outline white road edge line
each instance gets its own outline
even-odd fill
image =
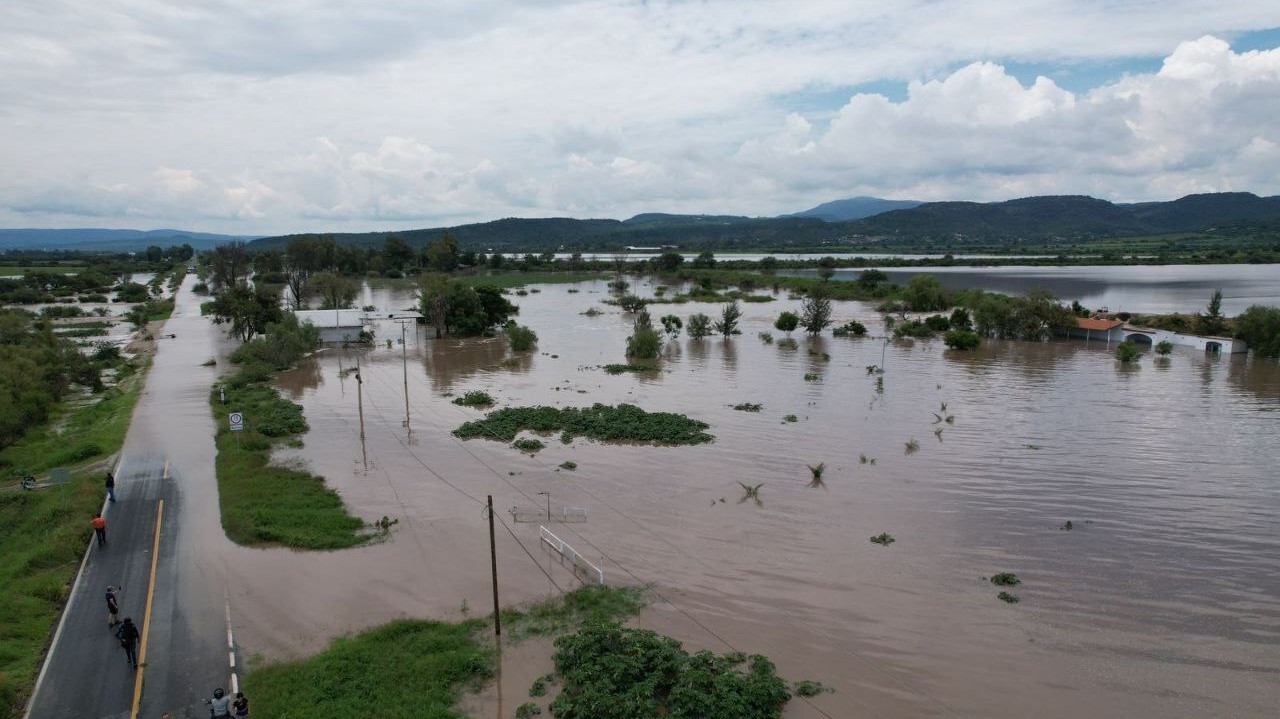
[[[239,683],[236,671],[236,662],[234,638],[228,592],[224,588],[224,605],[227,636],[229,665],[231,670],[230,677],[231,694],[233,696],[239,692]]]
[[[79,568],[72,586],[70,594],[61,614],[47,653],[42,661],[40,670],[23,714],[23,719],[29,719],[36,698],[45,679],[50,660],[58,645],[68,615],[71,611],[77,597],[80,583],[89,557],[95,544],[95,540],[92,535],[89,540]],[[120,475],[125,456],[121,455],[113,471],[113,475]],[[102,511],[103,517],[107,515],[110,503],[104,495]]]

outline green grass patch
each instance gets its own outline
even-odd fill
[[[0,491],[0,582],[5,589],[7,607],[0,625],[0,717],[19,717],[37,674],[40,659],[50,639],[91,534],[88,522],[100,507],[104,496],[100,465],[75,471],[75,465],[94,464],[120,449],[139,395],[142,373],[132,373],[117,386],[102,393],[97,401],[80,407],[60,404],[46,424],[31,428],[24,437],[0,452],[0,476],[24,470],[38,476],[53,467],[73,467],[71,484],[34,491]]]
[[[521,451],[531,454],[535,454],[546,447],[545,443],[536,439],[527,438],[514,441],[512,446]]]
[[[461,406],[484,408],[493,406],[496,402],[487,392],[481,391],[471,391],[460,397],[455,398],[451,403]]]
[[[633,364],[629,363],[627,364],[607,364],[602,366],[603,371],[611,375],[617,375],[630,372],[633,373],[654,372],[659,371],[657,366],[649,365]]]
[[[282,398],[274,387],[267,384],[271,371],[260,365],[248,365],[226,381],[227,404],[221,404],[216,387],[209,396],[218,429],[216,437],[217,454],[216,468],[223,528],[230,540],[243,545],[282,545],[297,549],[330,550],[361,545],[374,535],[363,530],[363,522],[348,513],[339,495],[325,484],[323,478],[301,469],[271,463],[270,452],[275,443],[291,441],[308,430],[301,406]],[[239,432],[230,432],[227,416],[232,410],[244,413],[246,429]]]
[[[487,285],[506,289],[536,284],[555,284],[574,283],[597,280],[606,277],[607,273],[599,272],[503,272],[489,274],[457,275],[453,279],[468,286]]]
[[[733,406],[733,410],[757,413],[761,411],[763,407],[763,404],[753,403],[743,403]]]
[[[303,660],[271,664],[251,670],[245,678],[244,693],[252,699],[256,715],[281,718],[334,719],[463,719],[464,715],[453,707],[464,690],[476,690],[494,674],[495,660],[487,620],[473,619],[460,622],[401,620],[352,636],[336,639],[323,652]],[[509,609],[502,612],[504,636],[509,641],[531,636],[545,636],[572,631],[584,622],[619,619],[635,614],[643,605],[643,589],[588,587],[569,593],[562,598],[523,609]],[[555,678],[543,677],[544,686]]]
[[[684,445],[710,442],[715,438],[704,431],[710,426],[677,413],[648,412],[630,404],[606,405],[597,403],[587,408],[557,408],[545,406],[504,408],[490,413],[484,419],[465,423],[452,432],[461,439],[483,438],[512,443],[520,431],[543,433],[561,432],[561,441],[567,443],[580,436],[602,441],[634,442],[667,445]]]

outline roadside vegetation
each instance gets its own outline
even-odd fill
[[[560,431],[560,440],[567,445],[577,436],[607,442],[632,442],[663,445],[686,445],[710,442],[715,438],[704,431],[710,426],[681,414],[662,412],[648,412],[630,404],[606,405],[598,403],[588,408],[559,408],[544,406],[504,408],[491,412],[482,420],[466,422],[452,432],[461,439],[482,438],[511,443],[522,430],[546,435]]]
[[[145,361],[123,359],[117,348],[107,345],[82,356],[68,340],[52,335],[46,322],[7,311],[0,313],[0,453],[0,581],[6,589],[7,607],[0,638],[0,717],[19,716],[32,687],[38,667],[90,537],[89,521],[103,504],[102,479],[110,458],[122,445],[145,373]],[[18,488],[23,474],[47,481],[50,468],[69,468],[71,483],[29,491]]]
[[[278,444],[295,440],[309,430],[300,405],[284,399],[271,384],[274,373],[291,366],[318,345],[318,331],[309,324],[299,325],[294,315],[286,314],[279,322],[266,326],[264,335],[243,344],[231,357],[240,368],[221,382],[226,392],[226,403],[221,403],[216,385],[209,396],[217,427],[216,444],[217,448],[216,469],[223,529],[232,541],[245,545],[282,545],[297,549],[332,550],[364,544],[374,535],[365,530],[362,522],[348,513],[336,491],[326,487],[323,478],[296,467],[271,462],[271,449]],[[227,424],[230,410],[243,413],[246,429],[233,433]]]

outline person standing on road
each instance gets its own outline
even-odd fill
[[[250,716],[249,711],[249,702],[242,692],[237,692],[232,705],[233,714],[236,719],[246,719]]]
[[[114,627],[119,621],[118,616],[119,612],[118,597],[120,591],[120,587],[108,586],[106,590],[106,601],[108,612],[108,624],[109,628]]]
[[[95,532],[99,547],[107,545],[106,528],[106,519],[102,517],[101,513],[97,513],[91,521],[91,525]]]
[[[114,489],[115,487],[115,479],[113,474],[109,469],[106,474],[105,482],[105,486],[108,498],[110,502],[115,502],[116,500]]]
[[[230,712],[230,698],[226,697],[222,688],[215,688],[212,700],[206,700],[210,705],[210,716],[214,719],[228,719],[232,716]]]
[[[121,646],[125,649],[127,662],[135,669],[137,668],[137,649],[140,636],[137,628],[132,622],[131,618],[126,617],[117,631],[116,635],[120,642]]]

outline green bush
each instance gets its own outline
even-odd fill
[[[455,398],[452,403],[456,405],[462,406],[483,408],[492,406],[497,402],[486,392],[477,390],[465,393],[463,396]]]
[[[523,452],[533,454],[545,448],[546,444],[536,439],[527,438],[527,439],[516,440],[513,444],[514,447]]]
[[[952,349],[963,350],[970,350],[975,349],[981,344],[981,339],[979,335],[973,331],[960,329],[954,329],[946,332],[944,336],[944,342],[946,346]]]
[[[696,313],[688,317],[686,324],[686,330],[689,337],[693,339],[702,339],[712,334],[712,321],[706,314],[700,313]]]
[[[626,364],[607,364],[603,366],[605,372],[612,375],[616,375],[630,372],[637,373],[658,371],[658,367],[649,365],[644,365],[628,363]]]
[[[485,419],[464,423],[452,433],[462,439],[483,438],[512,443],[518,433],[525,430],[540,433],[562,432],[562,441],[580,436],[603,441],[629,441],[673,445],[698,444],[713,441],[713,436],[705,432],[707,424],[676,413],[647,412],[633,405],[623,404],[612,406],[598,403],[588,408],[558,408],[543,406],[506,408],[490,412]]]
[[[1133,341],[1126,341],[1117,346],[1116,357],[1122,364],[1136,363],[1142,355],[1141,351]]]
[[[1235,319],[1235,336],[1245,341],[1251,350],[1257,355],[1267,357],[1280,357],[1280,308],[1271,306],[1253,305]]]
[[[834,328],[832,332],[834,336],[840,337],[843,336],[851,336],[860,337],[867,334],[867,328],[859,322],[852,320],[842,325]]]
[[[1172,351],[1174,347],[1172,343],[1167,341],[1162,341],[1155,345],[1155,350],[1157,354],[1164,356],[1169,355]]]
[[[518,352],[532,350],[536,345],[538,338],[535,332],[526,326],[520,326],[511,321],[506,328],[506,333],[508,337],[511,349]]]

